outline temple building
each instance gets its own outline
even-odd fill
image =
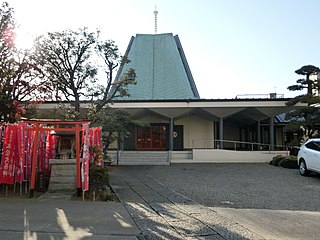
[[[114,156],[118,164],[169,164],[173,162],[198,162],[218,154],[214,150],[228,149],[233,150],[264,150],[271,151],[283,149],[286,142],[284,131],[284,122],[280,115],[293,109],[284,104],[289,100],[284,98],[278,98],[273,93],[264,98],[206,99],[201,99],[199,94],[179,38],[170,33],[164,34],[138,34],[130,40],[126,53],[125,54],[131,62],[118,70],[117,77],[121,76],[129,67],[135,69],[137,77],[137,84],[128,86],[130,96],[117,99],[111,107],[115,109],[126,109],[133,119],[148,123],[147,127],[132,126],[129,130],[131,135],[127,138],[120,137],[120,141],[116,144],[117,152]],[[201,153],[205,149],[205,153]]]
[[[199,99],[200,97],[193,78],[186,58],[178,36],[174,36],[170,33],[165,34],[157,34],[153,35],[147,34],[137,34],[136,37],[132,37],[127,50],[126,55],[130,61],[124,68],[120,68],[116,78],[118,78],[129,68],[135,69],[137,76],[137,84],[129,86],[130,98],[122,98],[125,100],[150,100],[173,99]]]

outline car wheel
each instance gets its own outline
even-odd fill
[[[306,164],[304,160],[301,160],[299,164],[299,173],[303,176],[308,176],[310,172],[309,171],[307,168]]]

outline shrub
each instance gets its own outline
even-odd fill
[[[280,166],[284,168],[297,169],[297,167],[298,169],[297,158],[293,156],[294,157],[287,157],[283,159],[279,162],[279,166]]]
[[[279,166],[279,164],[282,160],[286,158],[287,157],[280,155],[278,155],[274,157],[273,158],[270,162],[270,165]]]
[[[92,165],[90,168],[89,173],[89,182],[90,188],[88,192],[86,192],[86,198],[96,201],[96,200],[105,201],[112,199],[112,194],[111,189],[109,183],[110,176],[107,167],[101,167],[96,165]]]
[[[110,178],[109,173],[107,167],[102,167],[94,165],[90,167],[89,174],[89,183],[92,184],[106,185],[109,186],[109,180]]]

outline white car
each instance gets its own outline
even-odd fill
[[[306,176],[310,174],[310,172],[315,172],[320,173],[320,138],[313,138],[315,139],[310,139],[305,142],[300,148],[300,149],[298,153],[297,159],[299,167],[299,171],[302,176]]]

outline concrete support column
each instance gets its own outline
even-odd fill
[[[223,142],[224,138],[223,129],[223,119],[224,118],[220,117],[219,122],[219,138],[220,142],[219,140],[220,149],[223,149]]]
[[[173,138],[174,126],[174,122],[173,118],[170,118],[169,123],[169,150],[173,151],[171,150],[173,150]]]
[[[261,125],[260,121],[257,121],[257,143],[261,143]],[[258,150],[260,150],[260,144],[258,144]]]
[[[261,143],[261,124],[259,120],[257,122],[257,141],[256,139],[257,143]],[[260,149],[260,145],[258,145],[258,149]]]
[[[275,134],[274,129],[274,119],[272,116],[269,120],[269,136],[270,140],[269,144],[271,145],[270,148],[271,152],[272,150],[273,152],[275,143],[274,134]]]
[[[213,145],[214,143],[214,147],[216,150],[217,146],[217,141],[219,137],[219,129],[218,131],[219,127],[219,122],[215,121],[214,122],[214,126],[213,124],[214,128],[214,133],[213,137],[214,141]]]

